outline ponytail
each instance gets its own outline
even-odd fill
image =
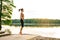
[[[20,9],[19,10],[20,12]]]

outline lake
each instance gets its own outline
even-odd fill
[[[22,32],[24,33],[22,34],[33,34],[42,36],[46,37],[59,38],[60,38],[60,26],[56,27],[57,26],[53,27],[32,27],[28,26],[30,27],[24,27]],[[13,26],[2,25],[2,30],[9,29],[11,32],[11,34],[19,34],[20,31],[20,27],[18,25],[17,27]]]

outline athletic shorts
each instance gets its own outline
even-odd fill
[[[21,26],[24,27],[24,22],[21,18],[20,23],[21,21]]]

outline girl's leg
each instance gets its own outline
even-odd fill
[[[21,27],[20,29],[20,33],[22,36],[22,31],[23,27]]]
[[[21,24],[20,33],[22,36],[22,31],[24,24],[23,20],[21,20]]]

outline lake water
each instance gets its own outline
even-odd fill
[[[30,27],[24,27],[22,32],[24,33],[22,34],[31,34],[38,35],[46,37],[59,38],[60,38],[60,26],[56,27],[32,27],[28,26]],[[18,27],[12,26],[10,26],[2,25],[2,30],[9,29],[11,32],[11,34],[19,34],[20,30],[20,27],[16,26]]]

